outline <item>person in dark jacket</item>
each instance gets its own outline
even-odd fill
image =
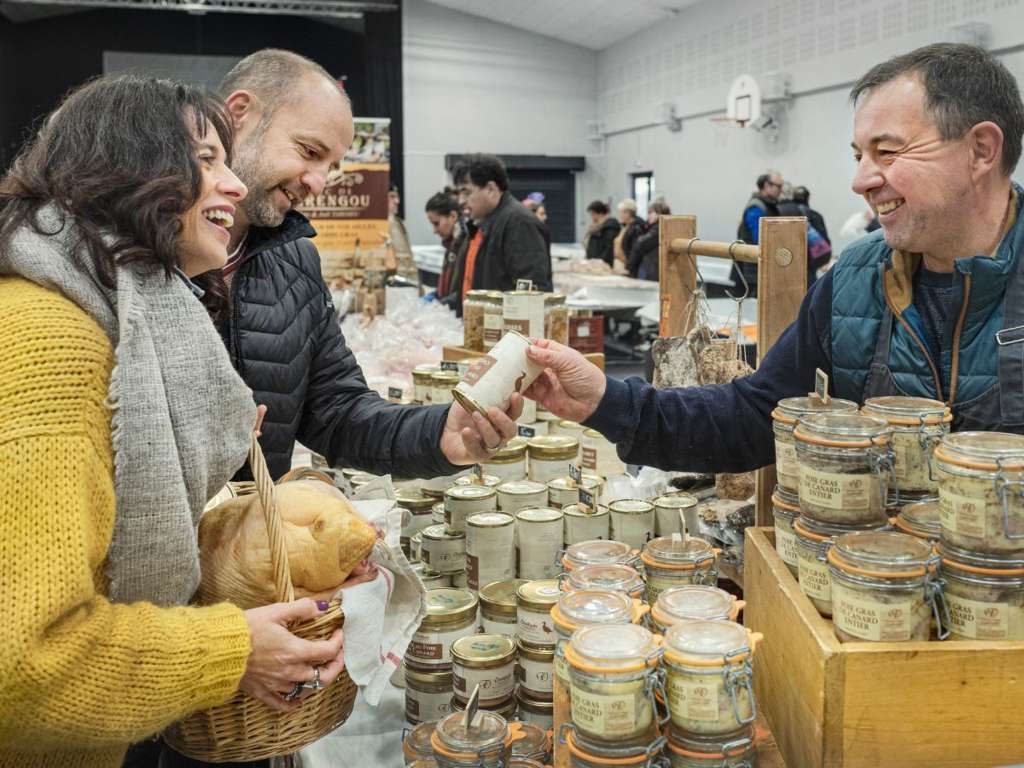
[[[586,258],[603,261],[612,267],[614,262],[614,242],[621,229],[620,221],[610,215],[610,208],[606,203],[600,200],[594,200],[587,207],[592,222],[586,244]]]
[[[972,46],[944,43],[923,47],[874,66],[854,87],[854,152],[857,168],[852,187],[879,217],[883,229],[857,240],[809,291],[794,322],[767,353],[756,372],[725,385],[657,390],[636,377],[623,382],[605,378],[574,351],[547,341],[530,350],[531,358],[548,368],[526,393],[554,414],[598,430],[617,445],[622,460],[671,470],[742,473],[775,461],[771,413],[779,400],[813,391],[816,368],[830,374],[830,394],[859,403],[870,397],[901,395],[936,399],[952,407],[954,430],[1024,432],[1024,370],[1020,359],[1024,312],[1024,190],[1010,181],[1021,155],[1024,126],[1024,103],[1012,74],[989,52]]]
[[[455,282],[454,278],[463,244],[466,238],[466,228],[461,219],[459,203],[455,191],[447,188],[430,197],[425,206],[425,210],[427,218],[445,250],[442,265],[442,270],[437,282],[436,297],[438,301],[449,306],[454,306]]]
[[[627,198],[621,201],[617,207],[618,218],[621,225],[621,230],[615,241],[614,252],[614,258],[628,268],[628,258],[637,240],[646,230],[646,223],[637,216],[638,208],[635,200]]]
[[[461,315],[461,300],[470,289],[504,291],[514,290],[518,279],[530,279],[537,290],[552,291],[552,273],[551,264],[539,219],[508,192],[509,183],[507,173],[501,160],[494,155],[477,154],[466,156],[453,173],[462,204],[467,207],[472,222],[465,257],[461,260],[456,275],[456,286],[459,291],[457,310]]]
[[[666,202],[660,198],[651,202],[648,207],[647,224],[645,232],[638,237],[628,257],[627,270],[630,276],[642,279],[655,281],[659,280],[659,221],[662,216],[671,214],[670,208]]]
[[[541,225],[541,229],[546,245],[549,258],[551,251],[551,234],[549,226],[547,224],[547,214],[545,204],[545,195],[540,192],[531,192],[528,196],[521,201],[524,206],[536,216]]]
[[[832,255],[831,244],[823,216],[809,207],[809,190],[804,186],[798,186],[791,189],[791,197],[779,201],[777,208],[780,216],[802,216],[808,219],[808,287],[816,281],[818,270],[830,261]]]
[[[784,181],[778,171],[768,171],[758,177],[756,181],[757,191],[750,197],[743,210],[737,232],[737,239],[755,245],[759,243],[759,222],[762,217],[779,217],[778,204]],[[734,269],[740,269],[750,287],[750,296],[756,296],[757,288],[757,265],[743,262],[734,265]]]

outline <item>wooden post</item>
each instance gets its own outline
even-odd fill
[[[683,254],[671,253],[671,242],[677,238],[689,239],[696,236],[696,216],[662,216],[659,220],[659,251],[660,317],[659,335],[663,338],[684,336],[689,332],[692,315],[688,310],[697,282],[696,271],[690,258]]]
[[[796,318],[807,289],[807,222],[804,217],[762,217],[760,221],[759,240],[761,251],[758,269],[758,309],[757,342],[758,364],[784,331]],[[757,471],[757,488],[756,525],[761,526],[773,526],[771,497],[776,481],[776,468],[772,465]]]

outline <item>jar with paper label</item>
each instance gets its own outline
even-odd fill
[[[464,333],[463,348],[479,352],[484,350],[483,338],[484,334],[484,314],[485,300],[488,292],[484,290],[469,290],[463,300],[463,319]]]
[[[892,471],[891,430],[887,422],[882,419],[854,414],[822,414],[802,418],[793,432],[800,469],[799,484],[799,502],[803,514],[820,522],[839,525],[859,525],[887,520],[886,509],[887,492]]]
[[[425,528],[432,524],[431,510],[434,501],[415,489],[399,489],[394,492],[397,504],[409,515],[403,514],[403,523],[400,536],[400,543],[403,551],[407,556],[411,554],[411,538]]]
[[[517,613],[516,608],[518,588],[527,582],[521,579],[508,579],[500,581],[487,583],[479,588],[480,620],[480,625],[483,633],[494,634],[515,635],[517,628]]]
[[[705,540],[697,537],[678,535],[653,539],[645,545],[641,557],[645,567],[646,581],[646,602],[653,604],[662,590],[688,584],[717,585],[718,575],[716,556],[719,552]]]
[[[575,438],[565,435],[550,435],[535,437],[528,441],[529,470],[528,470],[530,481],[546,484],[553,479],[569,475],[569,468],[577,459],[579,451],[579,441]]]
[[[576,631],[565,651],[571,682],[571,709],[578,742],[583,746],[609,747],[637,747],[649,744],[657,737],[657,719],[654,706],[655,690],[661,688],[656,670],[662,650],[648,629],[634,624],[585,626]]]
[[[459,383],[460,378],[457,371],[453,371],[441,370],[431,375],[430,402],[433,404],[446,404],[454,402],[452,392]]]
[[[929,493],[934,495],[937,491],[937,477],[934,471],[932,458],[934,450],[943,436],[949,433],[952,417],[950,409],[942,402],[933,399],[901,396],[888,396],[867,399],[861,411],[863,415],[881,418],[887,421],[892,429],[892,445],[894,460],[894,489],[898,498],[905,498],[911,494]]]
[[[854,530],[884,530],[888,525],[874,526],[866,526],[856,529],[846,526],[836,526],[818,522],[805,516],[800,516],[794,523],[794,532],[797,538],[798,580],[802,592],[810,599],[821,615],[828,617],[832,615],[831,581],[828,568],[827,554],[836,537]]]
[[[453,643],[451,652],[453,665],[453,689],[455,697],[465,703],[477,685],[480,689],[480,704],[485,707],[504,702],[514,693],[516,670],[516,646],[512,639],[505,635],[493,634],[477,634],[461,638]]]
[[[760,634],[751,632],[733,621],[695,621],[678,622],[665,635],[666,698],[671,720],[671,732],[679,735],[698,734],[707,736],[733,734],[754,722],[757,713],[753,689],[752,657],[761,638]]]
[[[652,606],[650,614],[650,628],[658,634],[665,634],[672,626],[683,621],[694,620],[721,621],[735,621],[745,602],[725,591],[713,586],[699,585],[687,585],[669,588],[661,592]]]
[[[515,737],[512,744],[511,759],[527,759],[539,761],[543,767],[551,751],[551,744],[550,723],[545,727],[541,727],[524,718],[521,722],[511,723],[510,727],[514,732]],[[520,696],[520,703],[524,697]]]
[[[467,590],[447,588],[426,591],[427,614],[413,638],[406,655],[407,663],[419,668],[449,667],[452,661],[451,654],[451,644],[459,638],[475,632],[477,615],[477,597]]]
[[[548,579],[557,577],[560,573],[559,554],[562,548],[563,524],[563,514],[561,510],[549,508],[528,508],[516,512],[516,528],[517,576],[526,579]]]
[[[669,768],[755,768],[757,762],[754,726],[749,726],[737,733],[726,736],[705,737],[695,734],[680,735],[674,733],[667,743],[665,753],[669,760]]]
[[[569,341],[569,313],[566,304],[566,296],[562,293],[553,292],[545,294],[545,338],[553,340],[568,347]]]
[[[524,691],[531,699],[543,701],[550,701],[552,697],[553,683],[553,665],[555,650],[554,646],[541,646],[535,647],[519,640],[517,655],[517,676],[519,680],[520,690]]]
[[[517,638],[533,646],[552,646],[557,642],[550,613],[561,595],[557,579],[527,581],[517,589]]]
[[[792,525],[800,515],[800,510],[798,497],[777,485],[772,497],[772,504],[774,521],[775,547],[780,557],[795,578],[798,574],[798,561],[796,535]]]
[[[414,387],[413,403],[418,404],[429,404],[432,385],[432,378],[433,374],[440,371],[440,367],[435,364],[420,364],[415,367],[412,372],[412,376]]]
[[[1024,551],[1024,435],[995,432],[959,432],[945,436],[934,454],[939,480],[939,499],[942,540],[962,549],[989,554],[1008,554]]]
[[[824,404],[818,397],[794,397],[781,400],[772,414],[775,445],[777,484],[788,492],[796,494],[799,490],[799,470],[793,433],[799,419],[803,417],[824,413],[855,413],[859,407],[852,401],[833,398]]]
[[[571,547],[582,542],[598,539],[608,539],[610,534],[609,514],[606,507],[598,507],[595,511],[575,503],[562,508],[564,525],[563,530],[563,539],[565,547]]]
[[[607,564],[605,565],[590,565],[574,569],[566,574],[563,586],[564,591],[583,590],[604,590],[624,593],[632,598],[642,599],[645,592],[645,583],[635,568],[624,564]]]
[[[488,291],[483,298],[483,350],[488,351],[496,345],[501,338],[504,332],[503,307],[503,297],[500,291]]]
[[[553,728],[553,703],[549,700],[545,701],[531,697],[527,691],[520,687],[517,691],[518,714],[524,724],[528,724],[546,732]],[[540,761],[543,767],[544,762]]]
[[[944,543],[939,547],[941,575],[945,581],[944,593],[949,612],[949,627],[951,640],[1024,640],[1024,554],[987,554],[970,552]]]
[[[639,552],[624,542],[609,540],[592,540],[581,542],[568,546],[562,560],[564,570],[568,572],[588,565],[620,564],[635,565],[639,563]]]
[[[411,723],[425,723],[438,720],[451,713],[451,701],[453,686],[452,669],[421,670],[406,666],[404,675],[405,683],[405,712],[407,721]]]
[[[938,561],[929,543],[902,533],[891,531],[870,531],[845,534],[837,538],[827,555],[831,582],[832,616],[837,636],[842,642],[859,641],[887,642],[928,641],[934,614],[939,619],[939,637],[943,640],[948,633],[941,616],[941,582],[937,579]]]
[[[506,719],[495,712],[480,710],[468,727],[463,713],[454,713],[439,721],[432,737],[434,754],[440,768],[504,768],[510,755],[511,736]]]
[[[498,477],[503,481],[515,481],[527,479],[527,439],[520,437],[514,437],[503,447],[487,458],[482,464],[483,471],[487,474]]]
[[[445,524],[448,531],[453,532],[465,532],[467,517],[476,513],[493,511],[497,510],[497,495],[495,489],[481,485],[456,485],[446,491],[444,503],[445,513]]]
[[[547,505],[548,490],[545,484],[528,480],[504,482],[496,488],[499,510],[513,515],[521,509],[543,507]]]
[[[655,534],[660,537],[670,536],[674,533],[682,534],[687,532],[694,536],[698,532],[697,509],[699,502],[695,496],[683,493],[658,496],[653,502],[655,509]]]
[[[637,549],[641,549],[648,540],[654,536],[655,526],[655,511],[654,506],[651,502],[637,499],[622,499],[611,502],[608,506],[610,514],[611,535],[614,540],[623,542]]]
[[[422,560],[430,569],[443,574],[450,574],[464,571],[466,567],[466,545],[464,532],[448,531],[444,524],[434,524],[422,530]]]
[[[936,499],[905,505],[894,520],[895,530],[929,541],[938,542],[941,535],[941,526],[939,504]]]
[[[419,759],[433,759],[433,749],[430,740],[437,723],[438,718],[433,721],[424,721],[415,726],[407,732],[403,740],[403,751],[404,761],[407,766]]]
[[[582,475],[578,484],[571,476],[556,478],[548,482],[549,502],[550,507],[561,509],[567,506],[579,504],[579,491],[581,487],[590,492],[596,501],[600,496],[603,483],[602,479],[593,475]]]
[[[467,578],[469,589],[479,590],[481,586],[496,582],[514,578],[516,574],[515,547],[515,529],[513,517],[504,513],[496,512],[485,512],[472,515],[466,520],[467,565]]]
[[[503,291],[503,306],[504,328],[505,332],[515,331],[529,337],[538,338],[542,337],[545,331],[545,293],[531,290]]]

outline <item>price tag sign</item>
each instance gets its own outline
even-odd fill
[[[570,464],[569,469],[569,476],[577,485],[581,484],[582,477],[582,473],[580,467],[576,464]]]
[[[403,395],[403,389],[396,387],[388,387],[388,399],[392,402],[397,403],[401,402]]]
[[[517,431],[519,436],[527,438],[531,438],[535,437],[536,433],[535,428],[523,425],[517,425]]]
[[[829,385],[829,378],[827,374],[820,369],[816,369],[815,374],[815,391],[813,396],[822,403],[826,404],[830,402],[830,398],[828,393]]]
[[[483,480],[484,472],[482,464],[475,464],[473,470],[473,471],[477,481],[480,482]]]
[[[516,284],[516,291],[533,291],[534,288],[532,280],[526,279],[517,279]]]
[[[579,491],[580,506],[584,507],[592,512],[596,511],[595,501],[592,493],[588,490],[580,488]]]
[[[440,366],[442,371],[452,371],[457,373],[459,370],[459,365],[457,361],[441,361]]]

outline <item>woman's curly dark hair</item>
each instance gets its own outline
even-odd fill
[[[216,131],[231,161],[233,131],[230,115],[220,98],[196,86],[160,79],[123,75],[97,78],[72,91],[44,123],[37,135],[25,145],[0,185],[0,249],[5,248],[16,229],[27,224],[43,235],[38,218],[39,209],[53,201],[73,217],[80,238],[75,252],[92,258],[104,283],[113,288],[115,264],[137,261],[162,265],[169,276],[180,261],[181,217],[200,200],[203,175],[196,151],[196,138],[205,136],[208,121]],[[202,301],[215,319],[226,311],[228,291],[218,269],[194,279],[207,292]]]

